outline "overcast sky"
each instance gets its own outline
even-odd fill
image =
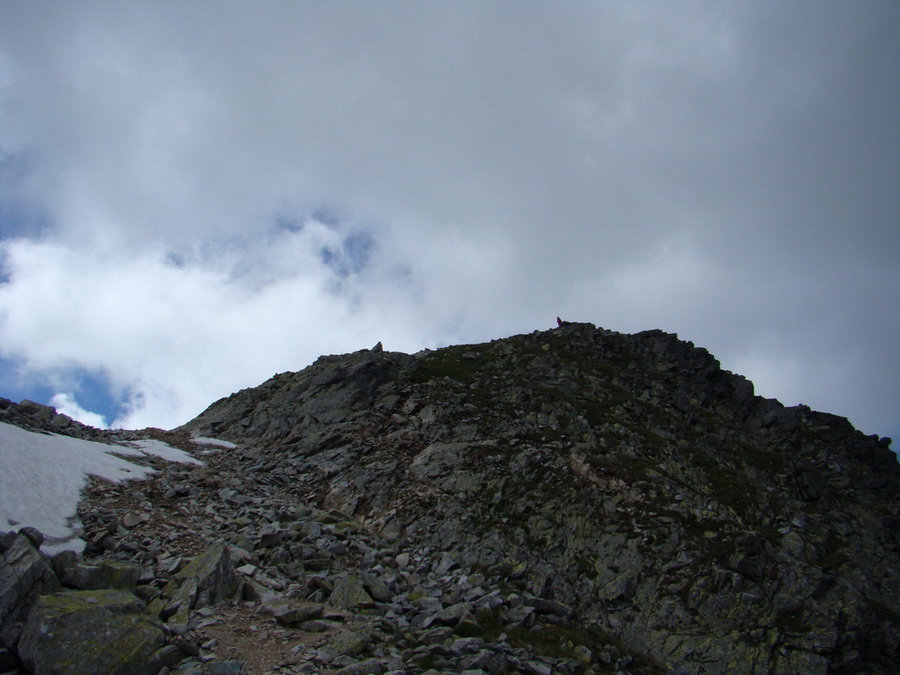
[[[900,435],[900,105],[900,2],[878,2],[364,2],[0,2],[0,396],[48,401],[88,422],[130,427],[172,427],[189,420],[218,398],[311,363],[318,355],[372,347],[409,351],[551,328],[557,315],[624,332],[661,328],[709,349],[727,369],[749,376],[761,395],[846,416],[866,434]]]

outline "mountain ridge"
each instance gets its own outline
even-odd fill
[[[372,350],[321,358],[302,372],[277,375],[256,388],[221,399],[181,430],[257,445],[274,458],[259,470],[276,474],[290,466],[291,479],[311,489],[307,497],[371,523],[385,537],[439,547],[459,566],[490,569],[505,562],[527,565],[529,592],[559,599],[600,620],[627,643],[664,661],[692,659],[773,665],[780,660],[768,654],[784,641],[806,660],[788,667],[811,672],[826,661],[831,669],[851,667],[861,650],[842,646],[834,622],[848,603],[856,612],[880,617],[882,627],[867,626],[868,633],[883,635],[888,652],[897,648],[890,625],[900,605],[868,602],[874,598],[900,598],[897,574],[873,561],[896,558],[898,466],[888,439],[862,435],[844,418],[755,396],[749,380],[724,370],[707,351],[659,330],[626,335],[584,324],[569,325],[476,345],[461,345],[410,355]],[[855,567],[865,578],[857,595],[819,589],[835,568]],[[782,588],[770,599],[769,577]],[[699,642],[694,635],[705,630],[713,637]],[[662,616],[679,620],[663,629]],[[765,615],[747,622],[740,613]]]
[[[219,400],[178,430],[103,432],[76,424],[37,403],[0,406],[3,421],[110,442],[150,436],[194,452],[205,466],[171,465],[153,459],[160,473],[149,481],[120,487],[92,481],[80,508],[86,564],[53,562],[61,580],[79,577],[68,568],[114,563],[139,565],[144,583],[135,590],[167,630],[166,648],[176,672],[207,672],[213,642],[237,655],[245,673],[438,673],[464,670],[486,673],[891,673],[900,651],[896,628],[900,614],[900,466],[887,438],[863,435],[842,417],[756,396],[748,379],[725,370],[708,351],[657,329],[631,335],[577,323],[477,344],[451,346],[412,355],[375,348],[321,358],[299,372],[285,372]],[[262,611],[273,626],[255,641],[243,636]],[[218,439],[215,452],[196,450],[208,438]],[[216,581],[194,576],[207,568]]]

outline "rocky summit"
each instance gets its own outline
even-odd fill
[[[893,673],[900,658],[897,629],[900,611],[900,467],[887,439],[862,435],[844,418],[755,396],[751,382],[724,369],[707,351],[659,330],[625,335],[585,324],[565,324],[556,329],[410,355],[374,349],[321,358],[301,372],[284,373],[219,401],[179,430],[118,432],[114,439],[150,435],[193,452],[205,465],[159,463],[153,479],[121,485],[92,481],[79,508],[85,554],[38,554],[40,533],[26,529],[0,538],[0,665],[27,673],[317,673],[793,673]],[[62,433],[99,434],[47,412],[6,406],[5,419]]]

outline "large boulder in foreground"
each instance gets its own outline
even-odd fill
[[[0,639],[8,648],[13,648],[18,640],[24,622],[32,606],[37,602],[39,595],[61,590],[62,586],[52,569],[48,561],[39,551],[29,537],[24,534],[14,535],[11,543],[0,559]]]
[[[19,656],[28,670],[36,675],[64,672],[68,675],[94,675],[101,673],[112,675],[151,675],[149,664],[152,655],[160,648],[164,640],[164,632],[160,622],[152,617],[146,605],[130,592],[122,590],[98,590],[65,592],[42,596],[32,608],[19,645]],[[158,668],[152,668],[154,675]]]

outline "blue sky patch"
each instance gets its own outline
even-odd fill
[[[339,277],[343,278],[359,273],[368,266],[374,246],[374,241],[370,234],[364,231],[355,231],[342,240],[340,247],[323,247],[320,251],[320,257],[323,263],[335,272]]]
[[[280,215],[275,220],[275,226],[276,230],[281,230],[293,233],[300,233],[304,228],[304,223],[303,219]]]
[[[36,375],[26,370],[18,360],[0,356],[0,396],[18,402],[24,399],[28,399],[44,404],[53,405],[52,398],[61,393],[71,394],[79,406],[85,410],[101,415],[109,424],[127,411],[127,406],[122,397],[115,394],[105,374],[84,369],[71,369],[55,372],[52,377],[44,374]]]

